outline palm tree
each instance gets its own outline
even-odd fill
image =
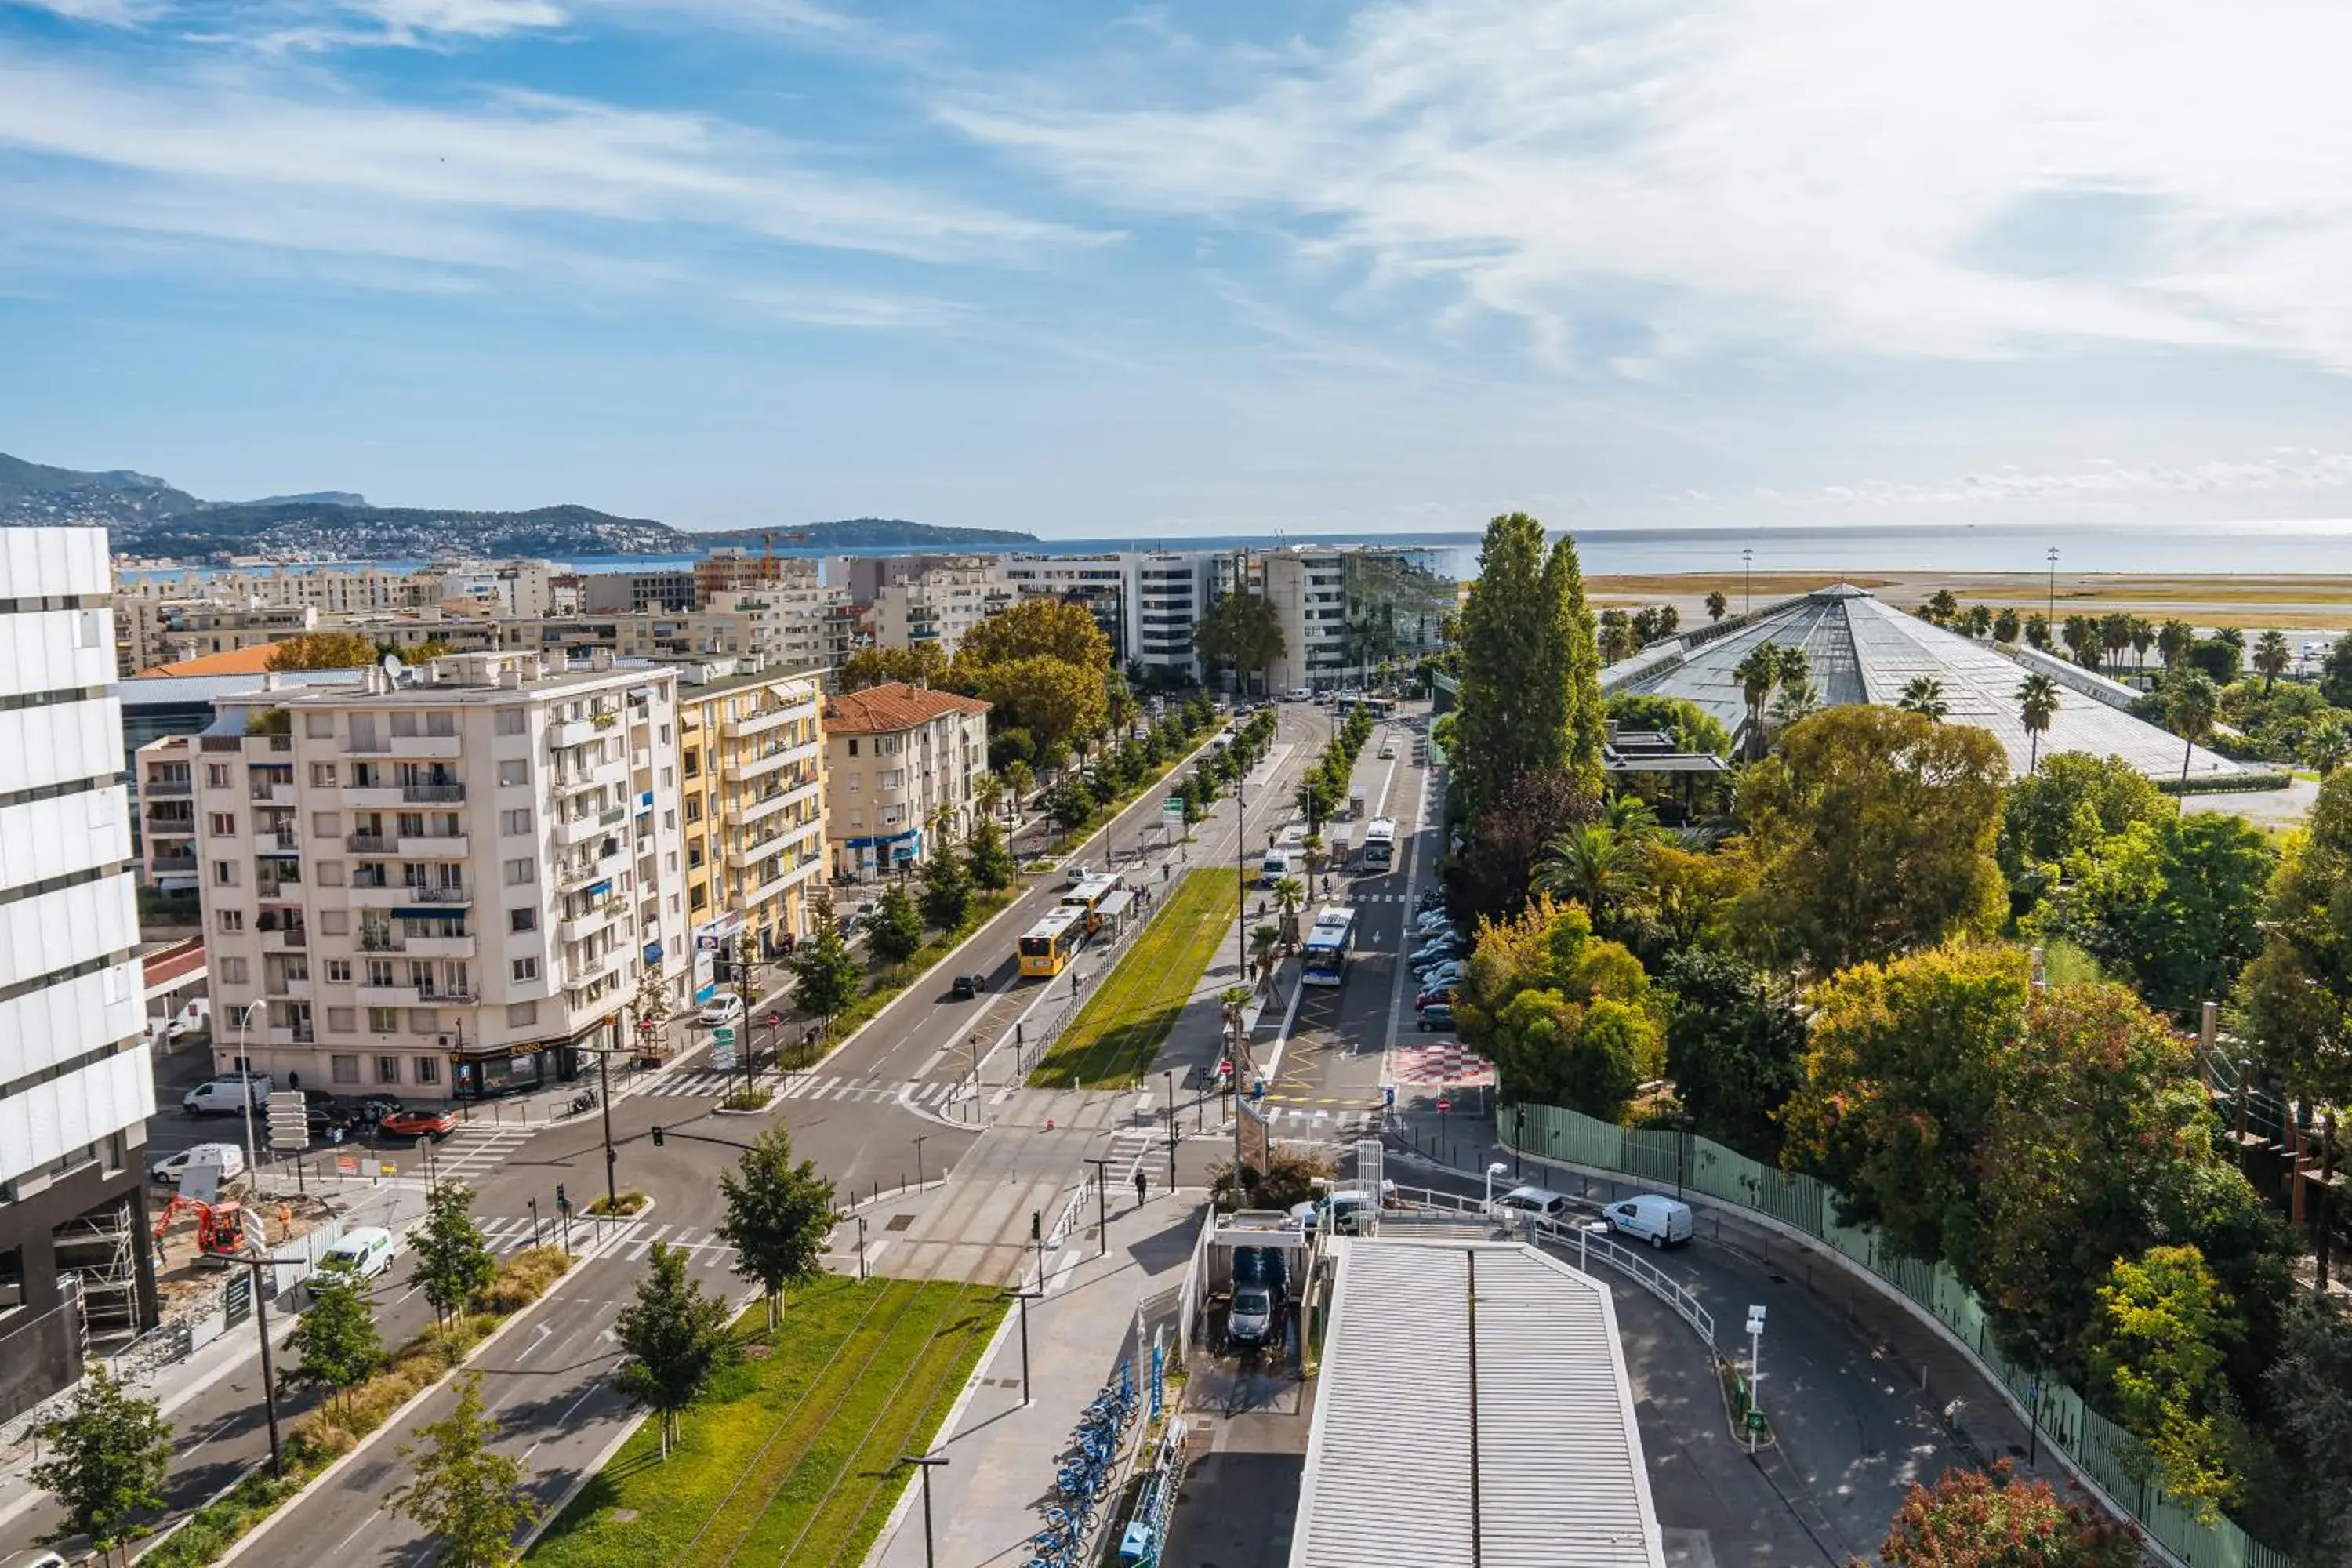
[[[2176,618],[2166,621],[2158,633],[2157,645],[2161,662],[2168,671],[2176,670],[2181,666],[2195,640],[2195,628],[2190,623]]]
[[[2021,624],[2019,613],[2014,607],[2004,607],[1995,616],[1992,626],[1992,635],[1995,640],[2003,644],[2015,644],[2019,638]]]
[[[1749,651],[1732,671],[1739,682],[1748,710],[1747,735],[1752,754],[1760,754],[1764,709],[1773,689],[1781,678],[1780,650],[1775,643],[1766,639]]]
[[[2196,743],[2210,735],[2219,712],[2219,693],[2210,677],[2198,670],[2174,676],[2163,704],[2168,722],[2185,741],[2181,778],[2185,785]]]
[[[1003,771],[1004,783],[1010,797],[1010,814],[1015,820],[1019,817],[1023,805],[1034,785],[1034,773],[1027,762],[1016,758],[1008,763]]]
[[[1801,675],[1784,682],[1771,710],[1772,721],[1782,729],[1794,724],[1821,708],[1821,693],[1809,678]]]
[[[1588,823],[1570,829],[1549,841],[1530,882],[1535,890],[1564,895],[1583,903],[1596,925],[1602,923],[1610,901],[1640,881],[1639,846],[1623,838],[1606,823]]]
[[[2145,617],[2134,616],[2131,619],[2130,641],[2135,652],[2136,668],[2144,672],[2147,654],[2155,642],[2157,634],[2154,625]]]
[[[1711,591],[1706,595],[1705,607],[1711,622],[1719,622],[1727,610],[1727,598],[1721,591]]]
[[[1632,794],[1620,794],[1611,798],[1603,807],[1603,822],[1623,840],[1630,844],[1644,844],[1656,836],[1660,826],[1655,812],[1648,801]]]
[[[1972,638],[1981,639],[1989,636],[1995,623],[1994,612],[1987,605],[1979,604],[1969,607],[1964,620],[1968,633]]]
[[[2131,645],[2132,616],[2123,612],[2112,612],[2102,618],[2099,624],[2101,644],[2111,663],[2119,663],[2122,652]]]
[[[2026,616],[2023,626],[2023,634],[2029,646],[2038,650],[2046,652],[2051,647],[2052,637],[2050,617],[2043,613],[2036,612]]]
[[[1297,917],[1307,896],[1307,888],[1297,877],[1286,876],[1276,881],[1272,890],[1276,908],[1284,918],[1285,946],[1296,946]]]
[[[2040,736],[2047,731],[2061,701],[2060,689],[2053,677],[2042,673],[2032,673],[2025,677],[2016,692],[2021,724],[2028,733],[2030,742],[2029,774],[2038,768],[2038,744]]]
[[[1250,939],[1250,953],[1252,964],[1262,985],[1270,984],[1276,956],[1281,942],[1280,928],[1271,923],[1261,923],[1252,929]]]
[[[2285,672],[2292,665],[2293,658],[2287,640],[2281,631],[2271,630],[2263,632],[2258,641],[2252,661],[2253,668],[2264,676],[2264,695],[2270,694],[2278,676]]]
[[[973,786],[973,796],[976,808],[983,815],[993,815],[1003,795],[1005,787],[1003,780],[995,773],[982,773]]]
[[[1897,703],[1899,709],[1923,715],[1932,722],[1939,723],[1948,716],[1948,707],[1940,681],[1931,677],[1922,676],[1914,679],[1906,685]]]
[[[2297,749],[2300,758],[2325,778],[2352,752],[2352,733],[2335,714],[2322,716],[2305,733]]]

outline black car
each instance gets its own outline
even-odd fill
[[[1421,893],[1416,900],[1416,910],[1423,912],[1444,909],[1447,901],[1447,894],[1441,889],[1430,889]]]
[[[951,994],[954,999],[971,999],[984,993],[987,988],[987,977],[983,974],[958,974],[952,982]]]

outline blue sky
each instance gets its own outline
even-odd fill
[[[1802,0],[1090,5],[961,0],[835,7],[802,0],[0,0],[0,450],[67,466],[142,468],[211,498],[350,488],[381,503],[520,507],[567,500],[706,528],[877,514],[1094,536],[1464,528],[1515,506],[1562,526],[2186,521],[2352,513],[2352,120],[2340,108],[2352,11],[2298,0],[1986,0],[1965,8]]]

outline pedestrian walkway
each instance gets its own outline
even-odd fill
[[[543,1128],[515,1123],[485,1123],[477,1121],[462,1124],[431,1150],[430,1171],[436,1179],[467,1179],[497,1164],[516,1148]]]

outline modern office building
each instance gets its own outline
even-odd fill
[[[590,574],[582,578],[582,609],[588,614],[640,613],[656,610],[678,611],[693,610],[697,603],[695,574],[690,569]]]
[[[1276,605],[1285,650],[1266,672],[1268,689],[1329,689],[1362,683],[1390,661],[1406,658],[1438,647],[1442,622],[1457,606],[1457,591],[1437,551],[1355,544],[1342,547],[1292,547],[1220,555],[1211,563],[1218,593],[1231,592],[1237,582]]]
[[[860,878],[921,859],[940,829],[957,842],[971,824],[976,784],[986,766],[988,703],[960,695],[889,682],[830,698],[824,709],[826,821],[838,870]]]
[[[682,1003],[688,970],[676,673],[666,666],[564,668],[529,652],[449,655],[411,670],[397,685],[380,669],[346,687],[277,687],[220,699],[215,723],[195,742],[193,779],[198,872],[212,964],[216,1063],[271,1071],[281,1086],[388,1092],[416,1100],[482,1098],[574,1078],[588,1051],[619,1045],[625,1007],[647,983]]]
[[[1079,555],[1015,554],[1003,557],[1002,570],[1018,602],[1037,598],[1054,598],[1087,609],[1111,644],[1114,664],[1123,666],[1129,658],[1132,640],[1129,606],[1131,597],[1128,558],[1122,552]]]
[[[824,838],[824,745],[820,725],[824,687],[818,670],[739,669],[726,661],[679,668],[679,761],[688,921],[695,952],[694,994],[701,1000],[713,982],[709,938],[740,938],[740,951],[763,961],[780,957],[814,931],[828,864]]]
[[[106,531],[99,528],[0,528],[0,1420],[26,1409],[79,1375],[86,1336],[132,1332],[155,1319],[142,1154],[154,1100],[142,1006],[120,706],[110,691],[116,668]]]
[[[1218,556],[1213,551],[1118,551],[1087,555],[1017,554],[1004,558],[1003,571],[1019,598],[1052,596],[1086,606],[1111,642],[1116,664],[1150,680],[1183,684],[1199,679],[1199,662],[1193,651],[1193,628],[1213,596]]]

